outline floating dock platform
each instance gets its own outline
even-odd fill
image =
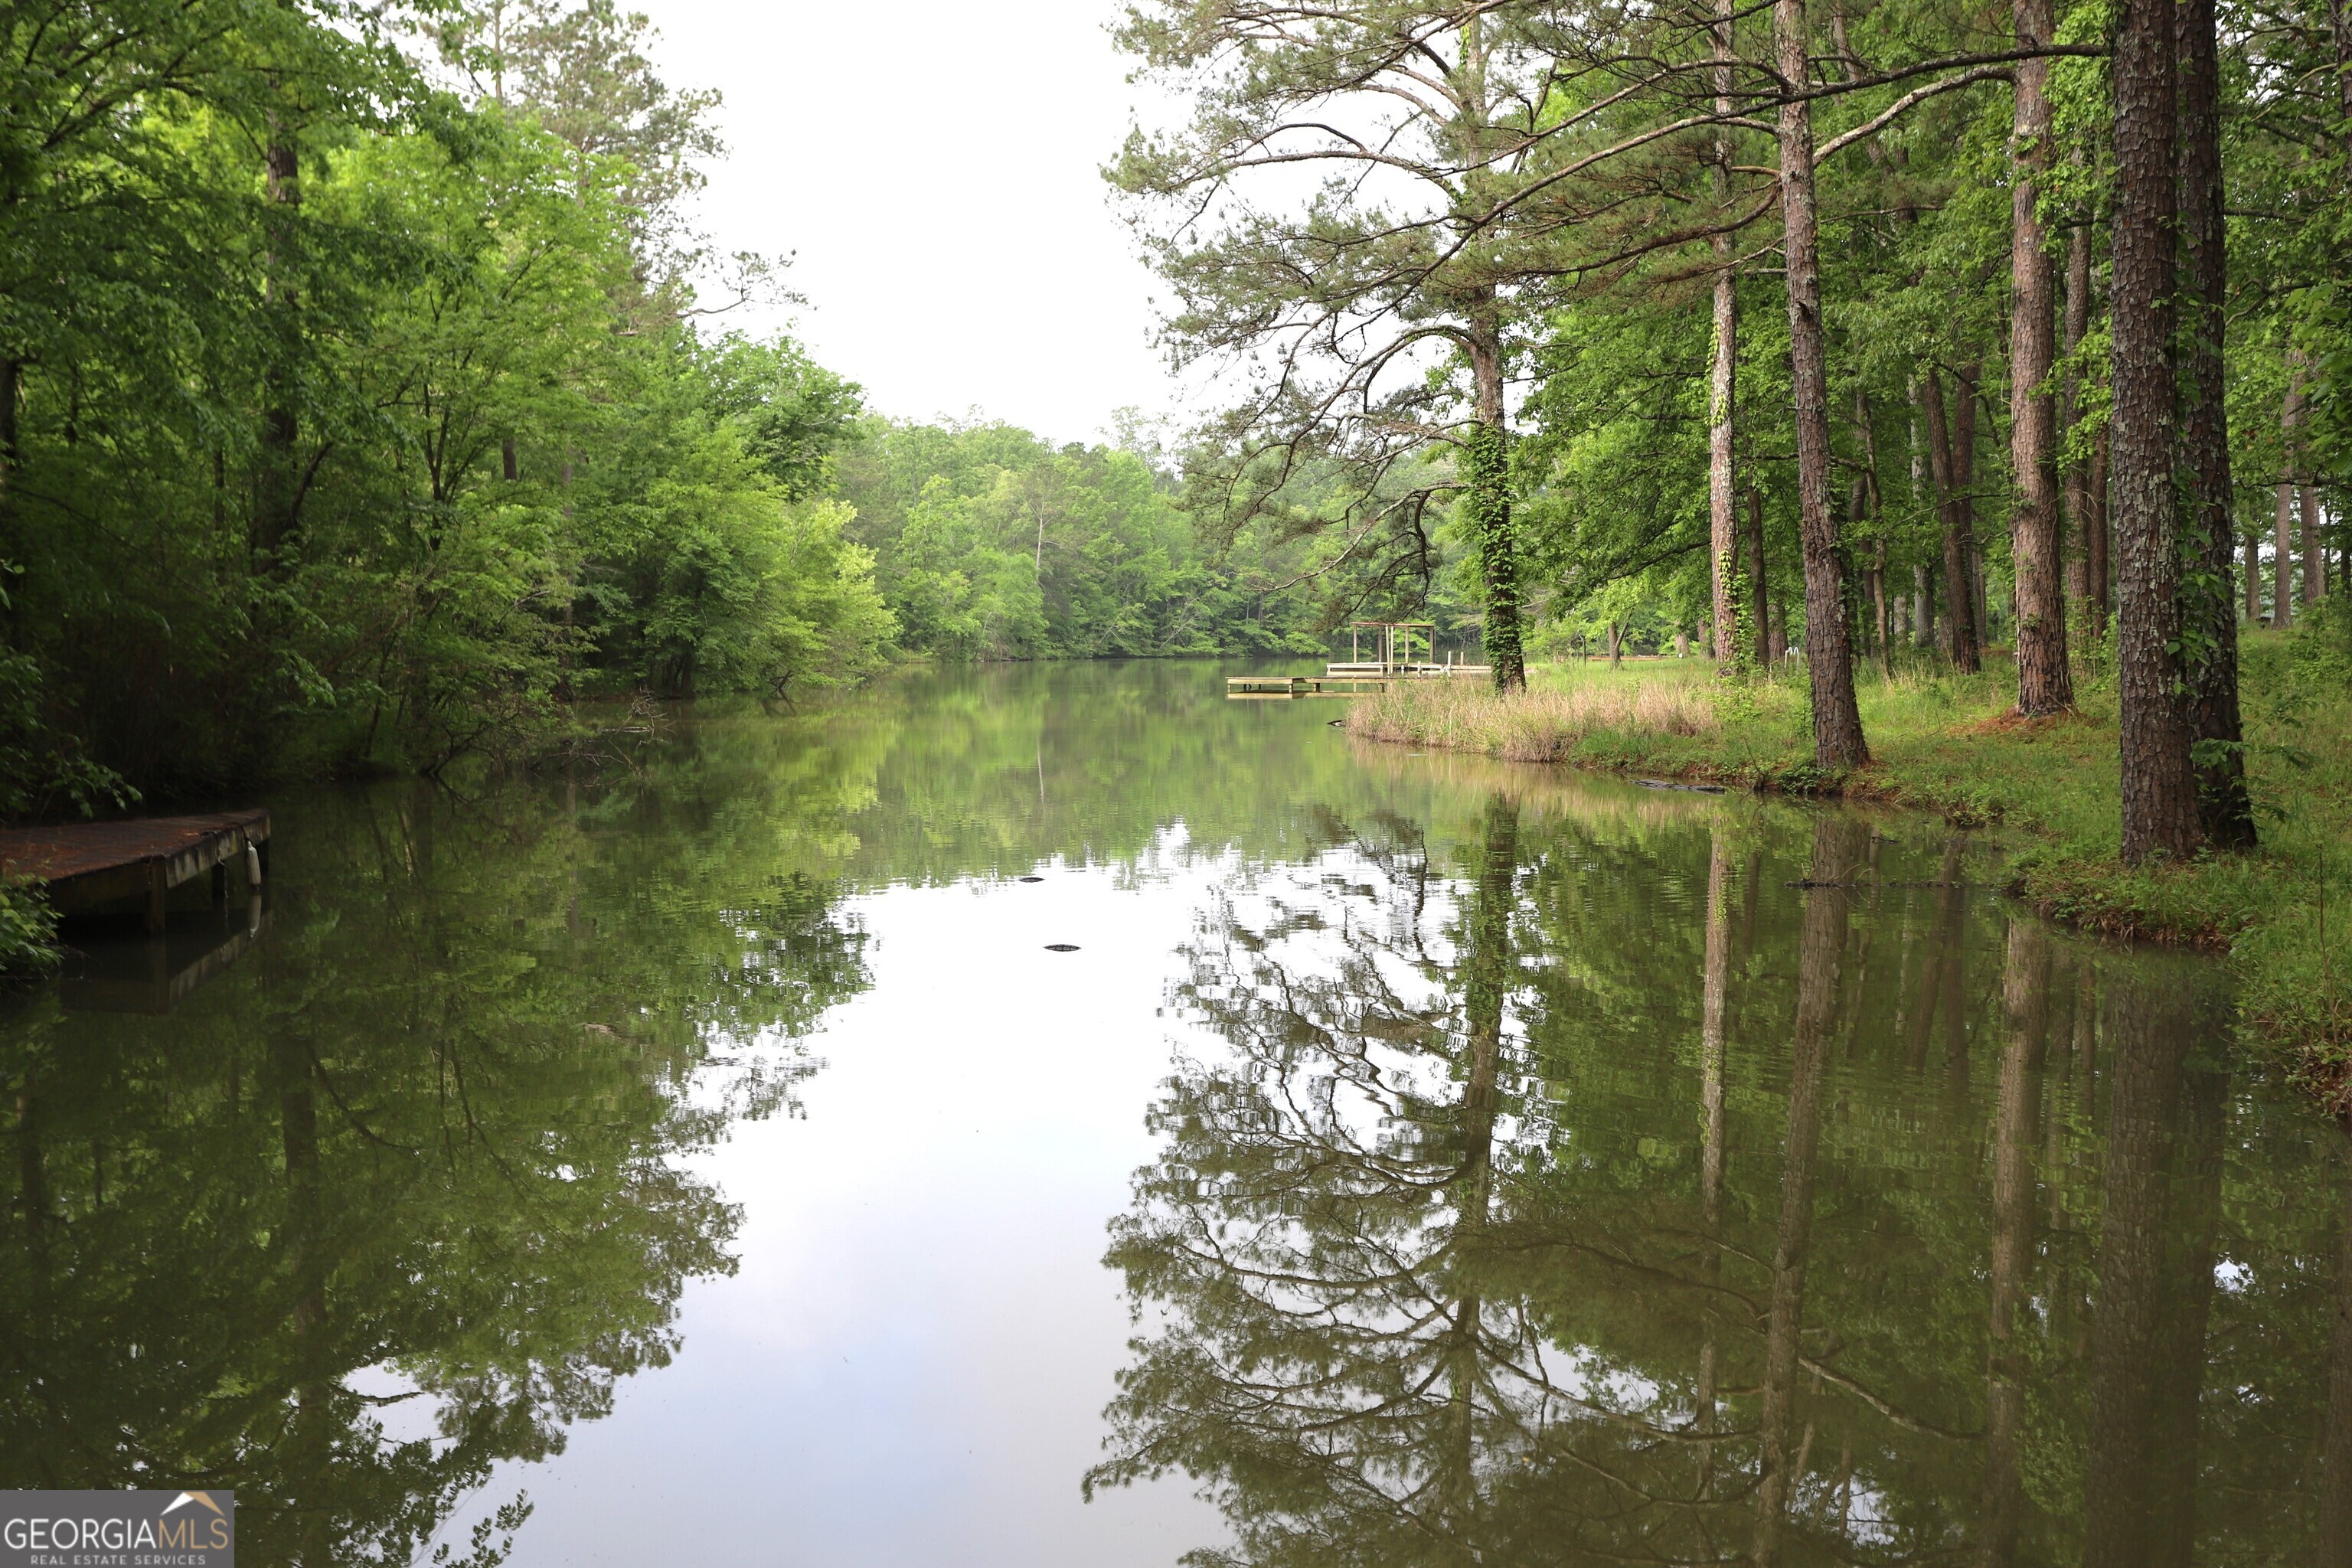
[[[1382,691],[1400,681],[1491,676],[1491,667],[1416,658],[1416,652],[1433,655],[1433,622],[1351,622],[1351,657],[1349,661],[1328,663],[1321,675],[1249,675],[1226,677],[1226,697],[1234,700],[1293,700],[1320,697],[1344,697]],[[1368,633],[1380,657],[1371,660],[1362,658]]]
[[[169,890],[210,871],[214,902],[226,904],[233,869],[241,862],[247,884],[258,888],[267,861],[271,816],[265,808],[234,812],[0,831],[0,875],[44,883],[53,908],[62,914],[79,913],[113,900],[145,896],[147,931],[160,934],[163,930]]]

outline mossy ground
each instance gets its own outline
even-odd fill
[[[1812,764],[1806,686],[1800,668],[1725,688],[1697,658],[1548,666],[1532,672],[1530,693],[1511,699],[1452,681],[1402,688],[1351,704],[1349,729],[1370,737],[1589,767],[1807,794],[1864,798],[1935,811],[1960,826],[2003,825],[2017,841],[2012,891],[2058,920],[2114,937],[2198,945],[2230,953],[2239,973],[2241,1014],[2248,1036],[2293,1051],[2312,1088],[2339,1114],[2352,1109],[2352,676],[2341,630],[2246,634],[2241,656],[2248,772],[2263,842],[2254,852],[2128,868],[2121,863],[2116,698],[2112,678],[2095,663],[2079,672],[2078,712],[2029,722],[2013,717],[2014,674],[2001,658],[1974,676],[1925,665],[1862,673],[1859,703],[1874,761],[1851,773],[1825,774]]]

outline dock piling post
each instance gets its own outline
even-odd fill
[[[159,858],[147,861],[147,907],[144,928],[151,935],[161,935],[166,929],[166,902],[168,891],[167,867],[164,860]]]

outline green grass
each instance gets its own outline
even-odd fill
[[[2019,842],[2012,890],[2059,921],[2113,936],[2205,946],[2232,955],[2246,1033],[2294,1051],[2311,1085],[2340,1112],[2352,1104],[2352,647],[2339,611],[2327,626],[2289,636],[2254,632],[2241,655],[2248,770],[2263,842],[2255,852],[2131,868],[2121,865],[2116,691],[2109,675],[2083,674],[2078,714],[2027,724],[2010,718],[2015,681],[2005,663],[1972,677],[1928,668],[1864,673],[1859,703],[1874,762],[1851,774],[1825,774],[1812,765],[1807,692],[1800,670],[1720,687],[1700,659],[1546,666],[1531,672],[1529,693],[1507,699],[1462,682],[1409,684],[1351,704],[1348,728],[1369,738],[1627,773],[1706,780],[1758,789],[1867,799],[1935,811],[1958,826],[2003,825]]]

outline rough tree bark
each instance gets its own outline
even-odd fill
[[[2012,458],[2018,492],[2013,537],[2017,617],[2015,653],[2019,684],[2017,712],[2031,717],[2071,710],[2074,699],[2067,653],[2061,572],[2055,405],[2050,383],[2055,361],[2054,271],[2038,205],[2051,160],[2052,110],[2046,89],[2051,62],[2043,58],[2016,63],[2012,140],[2012,322],[2011,339]],[[2013,0],[2015,44],[2021,50],[2044,47],[2054,34],[2054,0]]]
[[[1916,383],[1928,435],[1930,468],[1940,522],[1948,634],[1947,651],[1957,669],[1971,673],[1981,668],[1979,633],[1969,585],[1970,521],[1957,494],[1963,480],[1956,467],[1956,445],[1947,429],[1940,375],[1931,367]],[[1972,447],[1973,416],[1957,422]]]
[[[2153,856],[2189,857],[2203,843],[2179,657],[2180,564],[2175,464],[2178,438],[2174,343],[2177,237],[2176,54],[2171,0],[2121,0],[2112,58],[2113,142],[2117,175],[2113,241],[2111,488],[2120,573],[2117,639],[2123,859],[2135,865]]]
[[[2245,778],[2238,679],[2237,635],[2231,590],[2235,530],[2225,401],[2224,358],[2226,271],[2220,131],[2220,89],[2214,0],[2179,0],[2175,9],[2179,79],[2179,163],[2188,393],[2182,436],[2192,510],[2184,521],[2183,658],[2190,688],[2190,727],[2201,829],[2210,843],[2241,849],[2255,844],[2255,826]]]
[[[2089,506],[2086,517],[2086,572],[2090,584],[2090,599],[2103,623],[2114,602],[2111,566],[2111,521],[2108,504],[2111,428],[2104,425],[2096,434],[2091,460]]]
[[[2326,571],[2317,479],[2310,465],[2309,447],[2305,445],[2300,450],[2301,464],[2298,478],[2301,521],[2302,564],[2302,599],[2306,605],[2315,604],[2326,593]]]
[[[1826,344],[1822,311],[1811,100],[1800,98],[1780,106],[1779,141],[1789,315],[1806,621],[1804,641],[1811,689],[1816,766],[1838,771],[1861,765],[1870,760],[1857,708],[1838,541],[1830,503],[1831,446],[1827,414]],[[1774,28],[1779,76],[1794,89],[1810,82],[1805,0],[1775,0]]]
[[[2271,625],[2275,630],[2290,627],[2294,617],[2293,593],[2297,484],[2300,468],[2299,451],[2308,403],[2305,387],[2306,363],[2300,352],[2290,349],[2288,355],[2289,378],[2282,412],[2283,458],[2276,495],[2273,551],[2273,586]]]
[[[2091,229],[2087,216],[2073,226],[2069,236],[2063,344],[2068,361],[2061,403],[2061,431],[2071,435],[2081,416],[2082,396],[2081,374],[2072,360],[2088,329],[2091,284]],[[2087,626],[2090,619],[2080,612],[2089,598],[2090,475],[2087,463],[2076,462],[2065,468],[2063,482],[2067,538],[2066,559],[2066,592],[2076,626]]]
[[[1728,678],[1738,669],[1742,654],[1730,629],[1738,624],[1734,602],[1737,520],[1734,464],[1737,375],[1738,301],[1734,262],[1737,253],[1736,237],[1727,230],[1714,237],[1713,349],[1709,394],[1709,488],[1713,611],[1717,630],[1716,656],[1720,675]],[[1732,114],[1734,0],[1718,0],[1709,30],[1717,114]],[[1714,191],[1719,207],[1728,203],[1733,150],[1728,127],[1719,130],[1715,140]]]
[[[1979,418],[1981,394],[1981,359],[1972,358],[1954,370],[1953,446],[1954,504],[1963,542],[1973,635],[1979,661],[1990,637],[1982,541],[1974,529],[1975,479],[1977,470]]]
[[[2340,107],[2345,124],[2345,141],[2347,156],[2352,156],[2352,6],[2344,0],[2330,0],[2329,14]]]
[[[1749,653],[1759,666],[1769,662],[1769,600],[1765,571],[1763,500],[1760,489],[1750,484],[1746,492],[1748,518],[1746,567],[1750,575],[1752,616]]]

